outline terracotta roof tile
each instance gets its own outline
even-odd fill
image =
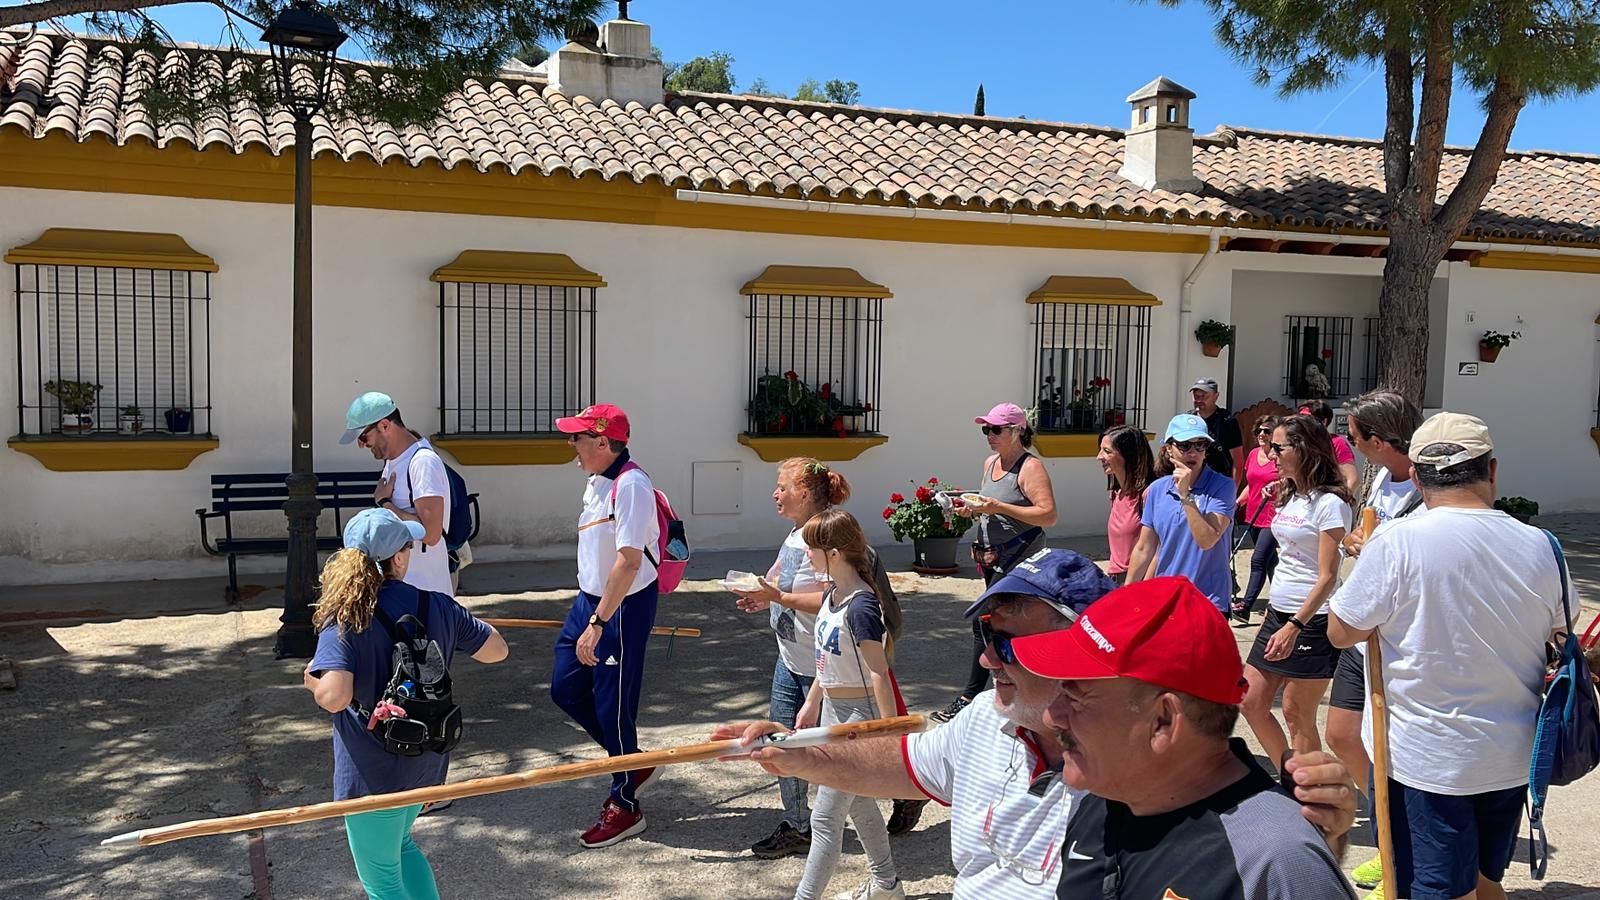
[[[1384,205],[1381,145],[1375,141],[1224,127],[1195,141],[1195,174],[1207,185],[1199,194],[1145,190],[1119,177],[1124,133],[1115,128],[871,109],[740,96],[685,94],[648,106],[562,95],[536,79],[509,74],[497,80],[467,82],[431,129],[318,118],[313,133],[315,154],[415,166],[434,160],[442,167],[649,182],[678,187],[1009,212],[1109,216],[1250,226],[1380,230]],[[293,120],[285,110],[262,111],[243,104],[192,123],[154,124],[131,87],[138,71],[172,71],[233,77],[266,60],[191,49],[156,56],[113,43],[57,34],[0,35],[0,129],[17,129],[36,137],[62,132],[76,138],[241,151],[255,145],[279,155],[293,147]],[[1600,157],[1539,151],[1512,153],[1466,236],[1600,244]],[[1441,200],[1463,173],[1468,152],[1454,147],[1444,157]]]

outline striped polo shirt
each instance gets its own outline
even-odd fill
[[[957,873],[953,896],[957,900],[1044,900],[1055,896],[1061,871],[1060,857],[1062,837],[1079,793],[1067,788],[1056,771],[1049,769],[1032,734],[1005,720],[995,709],[993,689],[979,695],[948,723],[930,732],[906,735],[902,740],[904,762],[913,782],[930,798],[951,808],[951,859]]]

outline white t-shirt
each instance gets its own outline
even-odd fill
[[[1395,482],[1388,467],[1382,467],[1374,479],[1367,497],[1366,506],[1376,510],[1379,527],[1388,522],[1396,519],[1416,495],[1416,487],[1409,481]],[[1422,510],[1420,506],[1413,512]]]
[[[419,439],[397,458],[385,462],[382,473],[385,478],[396,472],[392,500],[399,510],[416,515],[415,502],[416,498],[439,497],[443,502],[441,536],[437,543],[424,547],[423,541],[414,541],[404,582],[423,590],[434,591],[453,596],[447,548],[442,533],[451,516],[449,484],[443,461],[425,439]]]
[[[1322,533],[1334,530],[1349,530],[1352,518],[1350,506],[1335,494],[1319,491],[1309,495],[1297,493],[1292,500],[1277,508],[1271,527],[1272,533],[1278,544],[1279,560],[1271,580],[1269,603],[1274,610],[1291,615],[1296,614],[1311,592],[1319,574],[1319,550]]]
[[[657,580],[656,570],[649,558],[658,554],[660,528],[657,520],[654,487],[642,469],[629,469],[614,480],[603,475],[591,475],[583,497],[583,508],[579,518],[578,579],[580,590],[596,598],[601,596],[621,546],[647,550],[627,592],[630,596]],[[611,497],[613,483],[617,485],[614,509]]]
[[[814,634],[816,619],[814,615],[773,603],[770,608],[771,624],[776,634],[780,658],[785,666],[795,674],[811,677],[815,670],[815,651]],[[765,578],[780,591],[788,593],[819,593],[826,587],[813,570],[806,552],[807,548],[800,528],[796,528],[787,536],[773,565]]]
[[[1459,797],[1525,785],[1545,670],[1544,642],[1563,621],[1558,567],[1544,533],[1492,509],[1439,508],[1414,511],[1369,538],[1348,581],[1330,601],[1331,612],[1354,629],[1379,628],[1390,720],[1389,737],[1393,778],[1410,787]],[[1364,719],[1364,743],[1371,754],[1370,718]],[[1579,605],[1575,591],[1569,603]]]
[[[1056,772],[1049,771],[1032,735],[1004,719],[995,708],[993,690],[981,693],[951,721],[931,731],[903,736],[902,751],[907,771],[918,788],[935,801],[951,808],[951,859],[957,873],[953,894],[954,900],[1053,900],[1056,896],[1062,856],[1071,852],[1060,844],[1080,793],[1069,788]],[[1019,866],[1037,870],[1043,876],[1035,886],[997,858],[989,843]]]

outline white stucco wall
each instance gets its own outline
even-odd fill
[[[395,396],[412,427],[429,434],[438,426],[437,291],[428,274],[467,248],[564,252],[609,282],[597,295],[600,344],[597,398],[623,406],[633,419],[635,455],[684,513],[697,548],[775,546],[786,528],[769,506],[774,467],[735,442],[745,423],[747,323],[740,286],[770,264],[850,266],[895,292],[886,303],[881,428],[891,441],[839,466],[856,488],[852,506],[875,540],[890,539],[879,515],[889,493],[926,476],[975,484],[985,446],[970,417],[1003,400],[1032,405],[1032,312],[1023,299],[1051,274],[1117,275],[1164,300],[1151,319],[1150,426],[1158,429],[1177,404],[1178,291],[1196,256],[1040,250],[881,242],[585,223],[319,208],[315,224],[315,466],[321,470],[376,466],[365,451],[336,445],[347,401],[363,390],[383,390]],[[291,209],[287,206],[1,189],[0,247],[26,243],[50,226],[177,232],[221,266],[212,281],[214,429],[222,444],[181,472],[56,473],[17,451],[0,455],[0,583],[220,573],[223,563],[200,554],[194,509],[207,504],[212,473],[287,470],[289,451]],[[567,466],[461,467],[471,489],[482,494],[484,527],[476,548],[484,559],[569,552],[583,475]],[[1062,513],[1058,532],[1087,534],[1104,528],[1104,482],[1093,459],[1049,460]],[[688,515],[693,461],[743,460],[741,515]],[[16,398],[15,367],[0,367],[0,398]],[[14,316],[7,315],[0,346],[15,346]],[[245,569],[281,567],[281,559],[241,560]],[[255,516],[270,530],[281,527],[268,513]]]

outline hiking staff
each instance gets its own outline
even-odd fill
[[[561,629],[565,623],[560,620],[505,618],[483,618],[482,621],[497,628],[522,628]],[[651,634],[657,636],[682,637],[701,637],[700,628],[681,626],[656,626],[651,629]]]
[[[825,745],[864,738],[894,736],[924,731],[925,719],[918,714],[804,729],[788,734],[768,735],[748,746],[732,739],[615,756],[385,794],[370,795],[350,800],[326,802],[297,807],[199,820],[124,833],[102,840],[102,846],[132,843],[148,846],[199,836],[227,834],[402,807],[415,804],[457,799],[658,766],[745,756],[758,749],[775,746],[800,748]]]
[[[1381,885],[1384,898],[1395,898],[1393,835],[1389,812],[1389,797],[1388,776],[1389,766],[1388,709],[1383,677],[1383,668],[1379,633],[1375,630],[1366,641],[1367,679],[1372,720],[1373,762],[1373,818],[1376,828],[1382,873]],[[1376,509],[1370,506],[1361,510],[1361,526],[1363,541],[1370,539],[1378,523]]]

